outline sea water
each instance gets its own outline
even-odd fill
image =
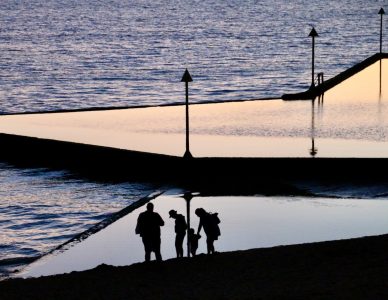
[[[378,51],[380,18],[377,12],[388,1],[344,1],[228,0],[224,1],[208,0],[199,1],[125,0],[102,1],[98,0],[2,0],[0,10],[0,112],[4,113],[97,107],[132,106],[176,103],[184,101],[183,86],[180,80],[184,70],[188,68],[194,80],[190,85],[190,98],[192,102],[252,99],[280,96],[284,93],[301,91],[310,85],[311,41],[308,35],[313,25],[320,35],[316,39],[316,71],[325,73],[325,77],[329,78]],[[43,253],[155,189],[151,183],[100,183],[78,178],[65,172],[42,169],[20,169],[5,163],[0,165],[0,261],[34,257]],[[371,192],[363,190],[363,197],[374,197],[376,193]],[[383,186],[378,186],[378,195],[387,195]],[[384,22],[384,31],[388,33],[388,22]]]
[[[11,266],[19,265],[43,254],[72,238],[76,234],[82,232],[116,212],[155,191],[159,187],[150,183],[121,182],[109,183],[94,182],[83,179],[64,171],[58,171],[41,168],[30,169],[18,168],[8,164],[0,163],[0,275],[7,272]]]
[[[192,102],[278,97],[285,93],[301,91],[310,85],[311,57],[311,39],[308,35],[313,25],[319,34],[316,40],[316,71],[325,73],[327,79],[379,51],[380,16],[378,12],[381,7],[388,4],[386,0],[371,1],[365,0],[324,1],[312,0],[289,1],[285,0],[207,0],[195,1],[173,0],[168,2],[161,0],[2,0],[0,11],[0,112],[15,112],[96,107],[125,106],[174,103],[184,101],[184,86],[180,81],[185,68],[189,69],[194,81],[190,85]],[[388,33],[388,22],[384,22],[384,31]],[[385,40],[384,49],[388,46]]]

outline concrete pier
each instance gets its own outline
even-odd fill
[[[284,181],[304,179],[343,180],[386,178],[388,175],[377,171],[388,167],[388,158],[241,158],[227,158],[217,157],[185,159],[178,157],[104,147],[82,144],[1,134],[0,139],[1,144],[7,146],[1,148],[0,154],[2,159],[21,167],[45,167],[67,169],[93,179],[110,180],[150,180],[165,183],[171,182],[203,191],[218,190],[224,193],[232,193],[249,194],[257,190],[270,193],[282,190],[286,193],[293,193],[286,185],[280,185]]]

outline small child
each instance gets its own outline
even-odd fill
[[[198,234],[195,234],[195,232],[193,228],[190,228],[189,231],[189,235],[190,251],[193,257],[194,255],[195,257],[198,246],[198,240],[202,237]]]

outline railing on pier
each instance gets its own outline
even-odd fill
[[[317,73],[315,80],[315,85],[317,86],[321,86],[319,85],[323,84],[324,80],[324,73],[322,72],[318,72],[320,73]]]

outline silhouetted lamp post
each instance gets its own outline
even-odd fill
[[[189,116],[188,89],[188,83],[193,81],[191,76],[187,69],[186,69],[181,80],[181,82],[185,82],[186,94],[186,150],[183,157],[186,158],[192,158],[192,156],[189,149]]]
[[[380,23],[380,53],[382,53],[382,39],[383,23],[383,16],[385,13],[384,9],[382,8],[381,8],[378,14],[380,14],[381,18]]]
[[[313,27],[309,35],[311,38],[312,36],[312,80],[310,89],[315,87],[314,78],[314,68],[315,50],[315,37],[319,36],[314,27]]]
[[[192,193],[191,192],[188,192],[184,193],[183,197],[186,201],[187,213],[187,256],[190,257],[190,244],[189,239],[190,221],[190,202],[193,197]]]

